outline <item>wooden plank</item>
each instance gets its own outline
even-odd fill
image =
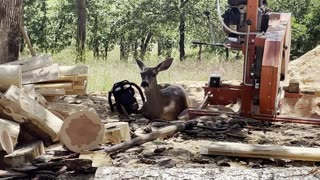
[[[80,65],[76,66],[60,66],[59,69],[59,74],[62,76],[66,76],[83,75],[88,75],[89,66],[85,65]]]
[[[30,71],[41,68],[49,66],[53,64],[53,61],[50,55],[41,55],[43,56],[38,56],[25,59],[24,59],[17,61],[7,63],[4,65],[20,65],[21,67],[21,71],[23,72]]]
[[[33,159],[45,153],[45,149],[43,143],[44,142],[38,141],[31,144],[29,144],[20,148],[19,148],[12,153],[4,157],[4,164],[5,164],[9,167],[20,167],[26,164],[27,163],[31,163]]]
[[[43,83],[35,84],[35,88],[37,89],[41,88],[54,89],[59,89],[72,90],[73,88],[73,82],[62,82],[60,83]]]
[[[16,146],[20,130],[20,128],[19,124],[16,123],[8,120],[2,119],[0,117],[0,135],[2,138],[0,139],[2,139],[0,143],[0,151],[2,150],[6,150],[7,153],[12,153],[10,152],[3,147],[6,146],[8,143],[5,142],[10,141],[11,141],[12,144],[10,145],[12,149]],[[10,140],[7,137],[7,135],[9,136]]]
[[[64,120],[64,122],[61,128],[60,135],[60,139],[61,143],[65,145],[68,149],[74,152],[80,152],[86,150],[91,150],[97,148],[102,141],[104,137],[104,130],[105,132],[104,126],[100,119],[98,115],[92,112],[88,111],[82,111],[73,114]]]
[[[83,105],[76,104],[62,103],[51,102],[49,103],[47,108],[48,110],[57,112],[63,116],[65,118],[66,118],[74,113],[81,111],[85,111],[88,109]]]
[[[129,126],[127,122],[115,122],[113,123],[109,123],[105,125],[105,136],[103,142],[104,143],[109,143],[109,142],[113,144],[119,144],[119,143],[131,140],[131,138]]]
[[[11,86],[5,94],[1,96],[0,103],[6,107],[4,111],[5,114],[11,116],[16,122],[21,123],[27,122],[30,123],[36,127],[35,131],[42,131],[51,137],[52,142],[57,140],[57,136],[63,123],[62,120],[57,117],[42,106],[21,90],[15,86]]]
[[[53,65],[37,69],[31,71],[23,72],[22,75],[22,84],[26,84],[44,82],[46,81],[58,79],[59,75],[59,65],[57,64],[53,64]]]
[[[14,85],[20,88],[22,87],[22,78],[21,67],[18,65],[0,65],[0,91],[4,91],[8,89],[11,85]]]
[[[293,147],[273,145],[269,145],[247,144],[238,143],[220,142],[215,142],[207,146],[203,147],[200,152],[200,154],[205,155],[212,155],[233,156],[240,157],[263,158],[287,159],[291,160],[314,161],[320,161],[320,148]]]
[[[87,95],[87,89],[76,89],[72,90],[68,90],[66,91],[66,95]]]
[[[61,96],[65,95],[66,92],[65,89],[61,88],[53,89],[55,88],[37,88],[36,91],[37,92],[43,95],[44,96]]]

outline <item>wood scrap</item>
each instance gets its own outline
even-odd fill
[[[99,117],[96,113],[88,111],[82,111],[73,114],[65,119],[60,131],[60,141],[70,150],[74,152],[80,152],[84,150],[91,150],[97,148],[102,141],[104,137],[104,133],[105,131],[104,126]]]
[[[4,150],[9,154],[10,152],[11,154],[13,149],[17,143],[18,138],[20,130],[20,128],[19,124],[16,123],[11,121],[5,120],[0,118],[0,138],[1,136],[0,145],[0,151],[3,150]]]
[[[21,67],[18,65],[0,65],[0,91],[4,91],[8,89],[11,85],[14,85],[20,88],[22,87],[22,78]]]
[[[59,75],[59,65],[57,64],[52,64],[52,65],[45,67],[29,71],[25,72],[22,73],[22,84],[26,84],[44,82],[46,81],[58,79]]]
[[[23,173],[10,170],[0,170],[0,176],[1,180],[3,177],[3,179],[7,178],[11,179],[16,178],[23,178],[27,176],[27,174]]]
[[[57,141],[57,136],[62,125],[62,120],[57,117],[34,100],[17,87],[15,86],[11,86],[4,95],[2,95],[0,99],[0,103],[5,107],[4,113],[12,117],[16,122],[21,123],[28,121],[29,123],[33,124],[36,129],[33,131],[42,131],[46,133],[46,134],[50,136],[52,141]]]
[[[19,148],[12,153],[4,157],[4,164],[8,165],[8,167],[20,167],[27,163],[31,163],[34,158],[45,153],[43,142],[39,141],[33,143]]]
[[[58,89],[52,88],[37,88],[36,91],[37,92],[43,95],[44,96],[64,96],[65,94],[65,89],[61,88],[56,88]]]
[[[195,122],[194,120],[190,120],[185,122],[174,125],[168,126],[152,132],[148,134],[138,137],[135,138],[129,141],[124,142],[113,146],[104,148],[104,151],[108,153],[113,153],[119,151],[126,150],[132,147],[154,140],[158,138],[163,138],[174,135],[176,133],[185,130],[185,128],[192,124],[196,123]]]
[[[92,167],[100,167],[107,166],[112,164],[112,161],[110,157],[107,153],[99,151],[94,152],[86,151],[80,153],[79,159],[88,159],[92,161]]]
[[[50,55],[44,55],[42,56],[38,56],[25,59],[20,60],[7,63],[4,65],[20,65],[22,73],[25,72],[30,71],[41,68],[49,66],[53,64],[53,61]]]
[[[129,125],[127,122],[116,122],[112,123],[109,123],[105,125],[105,134],[104,138],[103,143],[107,143],[109,142],[113,144],[119,144],[119,143],[131,140]]]
[[[222,142],[214,142],[208,146],[203,147],[200,152],[200,154],[205,155],[215,155],[232,156],[241,157],[264,158],[287,159],[293,160],[312,161],[320,161],[320,150],[317,148],[295,147],[282,146],[274,145],[269,145],[247,144],[238,143]]]

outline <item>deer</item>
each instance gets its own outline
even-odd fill
[[[137,64],[141,70],[140,74],[142,79],[141,85],[145,92],[146,100],[141,109],[142,115],[146,118],[151,120],[156,119],[167,120],[165,121],[177,120],[179,116],[185,114],[190,105],[190,101],[186,93],[182,87],[178,85],[173,85],[169,84],[163,85],[157,83],[157,76],[159,72],[167,70],[171,65],[173,61],[173,58],[168,58],[160,63],[155,67],[146,67],[144,63],[140,60],[136,60]]]

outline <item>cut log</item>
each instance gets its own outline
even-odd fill
[[[12,153],[12,149],[14,148],[17,143],[18,138],[20,130],[20,125],[14,122],[2,119],[0,119],[0,138],[1,136],[0,145],[0,151],[3,150],[5,150],[8,154]]]
[[[107,153],[103,152],[96,151],[96,152],[85,151],[80,153],[79,159],[88,159],[92,161],[92,167],[99,167],[108,166],[112,164],[112,161],[110,157]]]
[[[35,88],[37,89],[42,88],[60,89],[71,90],[73,89],[73,82],[64,82],[60,83],[43,83],[35,84]]]
[[[59,69],[59,74],[62,76],[69,76],[82,75],[86,75],[88,74],[89,66],[85,65],[79,65],[77,66],[60,66]]]
[[[45,151],[43,143],[40,141],[33,143],[19,148],[12,153],[4,157],[4,164],[5,164],[10,167],[20,167],[26,164],[27,163],[31,163],[33,159],[45,153]]]
[[[47,110],[42,106],[21,90],[15,86],[11,86],[5,94],[1,96],[0,102],[5,108],[4,113],[12,117],[15,121],[19,123],[28,122],[35,126],[32,128],[38,128],[33,130],[35,132],[39,131],[43,132],[48,135],[49,135],[52,141],[57,141],[57,136],[62,125],[62,120],[57,117]]]
[[[21,71],[23,72],[30,71],[41,68],[49,66],[53,64],[53,61],[50,55],[45,55],[41,56],[38,56],[25,59],[24,59],[17,61],[11,62],[4,65],[20,65],[21,67]]]
[[[22,87],[22,78],[21,67],[18,65],[0,65],[0,91],[4,91],[8,89],[11,85],[14,85],[20,88]]]
[[[162,138],[163,138],[174,135],[176,133],[184,130],[188,125],[193,124],[196,122],[194,120],[190,120],[183,123],[178,124],[165,127],[158,130],[142,136],[140,136],[129,141],[124,142],[110,147],[104,148],[104,151],[108,153],[113,153],[119,151],[125,150],[135,146],[143,144],[143,143],[151,141],[161,137]]]
[[[320,150],[317,148],[293,147],[273,145],[269,145],[247,144],[238,143],[220,142],[216,142],[202,148],[200,152],[203,155],[213,155],[232,156],[241,157],[264,158],[287,159],[293,160],[312,161],[320,161]]]
[[[14,148],[12,140],[8,132],[6,131],[8,130],[2,129],[4,130],[0,130],[0,145],[7,154],[11,154],[13,152]]]
[[[114,123],[109,123],[105,125],[105,137],[103,141],[103,143],[109,143],[109,142],[113,144],[119,144],[119,143],[131,140],[131,138],[129,126],[127,122],[116,122]]]
[[[43,95],[44,96],[61,96],[65,95],[66,91],[65,93],[65,89],[61,88],[59,89],[43,88],[40,88],[36,89],[36,91],[37,92]]]
[[[81,111],[85,111],[88,109],[83,105],[75,104],[63,103],[59,103],[49,102],[48,105],[47,109],[51,111],[55,111],[62,115],[65,119],[66,118],[74,113]]]
[[[53,64],[53,65],[30,71],[24,72],[22,74],[22,84],[26,84],[44,82],[46,81],[58,79],[59,75],[59,65],[57,64]]]
[[[60,141],[70,150],[74,152],[80,152],[84,150],[91,150],[97,148],[102,141],[104,137],[104,133],[105,131],[104,126],[97,114],[89,111],[82,111],[73,114],[65,119],[60,131]]]

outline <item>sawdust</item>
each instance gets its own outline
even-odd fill
[[[288,80],[292,79],[296,79],[299,80],[301,88],[304,89],[312,90],[316,90],[320,91],[320,46],[317,46],[317,47],[299,58],[289,63],[288,72]]]

